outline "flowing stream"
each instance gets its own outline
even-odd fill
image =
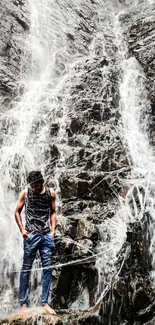
[[[123,144],[126,149],[132,169],[131,174],[125,185],[129,187],[125,200],[118,196],[119,207],[114,218],[104,221],[100,232],[101,238],[96,256],[96,267],[98,271],[98,284],[96,292],[96,303],[102,299],[118,276],[124,260],[128,251],[126,250],[121,258],[121,264],[117,265],[121,249],[125,241],[128,223],[142,218],[145,208],[149,212],[152,218],[152,230],[154,223],[153,211],[154,201],[153,195],[154,187],[154,158],[147,136],[147,117],[150,108],[145,87],[145,75],[135,58],[128,58],[127,46],[124,42],[119,21],[119,13],[122,8],[122,4],[118,1],[95,1],[69,0],[65,1],[47,0],[29,0],[28,4],[30,15],[30,31],[25,41],[25,50],[21,65],[21,79],[17,86],[20,95],[14,99],[11,109],[1,113],[0,118],[1,131],[3,136],[3,141],[0,151],[0,172],[1,182],[0,186],[1,200],[1,208],[0,251],[1,255],[0,266],[1,285],[0,289],[1,301],[1,314],[5,315],[15,310],[18,306],[17,296],[22,256],[22,239],[15,223],[13,215],[18,194],[26,185],[26,174],[33,169],[39,169],[45,174],[45,179],[49,184],[55,181],[58,197],[57,201],[58,209],[58,218],[65,222],[61,210],[61,200],[59,184],[59,177],[66,169],[66,158],[72,155],[72,147],[68,145],[66,129],[70,119],[75,113],[72,107],[71,94],[72,85],[80,82],[86,61],[95,57],[97,44],[102,44],[102,50],[110,60],[113,55],[112,44],[108,37],[112,37],[117,50],[115,63],[120,69],[120,99],[119,108],[121,119],[118,131],[121,135]],[[87,301],[88,293],[85,288],[81,301],[75,301],[72,307],[86,309],[90,307]],[[38,303],[39,287],[36,292],[32,284],[31,300],[33,305]],[[138,209],[132,192],[136,187],[141,205]],[[104,67],[102,72],[104,83],[108,77],[108,67]],[[41,279],[41,270],[33,272],[32,281],[36,278]],[[54,144],[58,149],[56,158],[50,157]],[[151,253],[153,253],[155,242],[155,236],[152,231]],[[52,136],[52,144],[51,139],[52,128],[58,125],[58,132]],[[41,267],[37,260],[34,265],[34,270]],[[85,145],[86,137],[81,137],[80,141]],[[84,19],[88,28],[82,29]],[[140,188],[144,188],[145,195],[141,194]],[[128,6],[129,2],[123,6],[123,11]],[[132,210],[130,205],[131,199],[133,200]],[[75,33],[74,43],[71,38]],[[50,172],[53,165],[53,173]]]

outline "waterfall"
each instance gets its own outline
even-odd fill
[[[155,176],[154,171],[155,161],[153,149],[150,144],[149,137],[149,120],[151,108],[146,85],[147,81],[146,77],[142,68],[134,57],[128,58],[127,48],[124,44],[120,52],[122,61],[121,65],[122,69],[122,81],[120,87],[120,105],[122,120],[122,124],[124,136],[124,145],[127,146],[127,150],[131,167],[131,174],[126,181],[126,184],[129,190],[126,196],[126,203],[128,207],[128,215],[131,222],[142,221],[144,220],[144,216],[149,215],[149,229],[151,242],[150,249],[150,255],[152,258],[152,267],[154,271],[154,264],[155,266],[154,251],[155,240],[154,233],[154,184]],[[120,43],[123,43],[122,35],[119,34]],[[154,2],[146,1],[146,5]],[[154,274],[153,270],[152,274]]]
[[[129,253],[129,246],[123,247],[125,242],[128,224],[141,220],[145,210],[150,214],[152,222],[150,232],[152,236],[150,254],[154,253],[155,237],[153,230],[154,222],[154,156],[148,140],[148,116],[150,109],[150,104],[147,96],[145,75],[141,67],[134,57],[128,57],[128,51],[120,25],[119,19],[120,11],[132,6],[132,1],[114,1],[69,0],[65,1],[45,0],[28,0],[27,4],[30,14],[30,30],[25,41],[25,46],[20,68],[20,80],[16,86],[19,94],[13,100],[9,109],[1,113],[0,122],[3,139],[0,149],[0,170],[1,182],[0,186],[1,200],[1,225],[0,234],[1,250],[0,272],[1,286],[0,290],[1,298],[1,314],[5,315],[18,308],[18,301],[17,297],[20,271],[22,260],[22,239],[14,220],[14,211],[18,194],[26,185],[26,177],[29,171],[37,169],[41,170],[45,176],[45,183],[55,185],[57,193],[58,220],[65,226],[66,220],[62,212],[61,188],[59,182],[60,176],[67,171],[72,175],[69,161],[76,165],[78,172],[86,170],[77,164],[78,158],[77,150],[81,148],[91,148],[88,143],[92,141],[92,155],[96,157],[103,150],[100,146],[95,146],[90,134],[73,134],[72,140],[77,141],[75,146],[70,145],[68,139],[68,130],[72,117],[81,114],[78,110],[80,100],[91,110],[90,103],[100,105],[101,115],[101,127],[105,132],[106,116],[109,106],[111,110],[109,119],[110,131],[119,136],[125,149],[131,171],[126,179],[121,180],[121,185],[128,188],[126,198],[122,197],[112,185],[114,199],[112,201],[114,209],[113,217],[109,219],[103,211],[102,222],[97,228],[101,239],[95,250],[89,249],[96,261],[95,266],[98,273],[98,283],[96,287],[94,304],[97,304],[114,284]],[[82,93],[82,99],[76,91],[83,82],[85,91],[84,75],[88,75],[88,60],[91,68],[102,56],[108,64],[101,65],[101,89],[96,93],[96,85],[90,83],[93,89],[88,85],[87,91]],[[40,260],[36,260],[33,266],[32,279],[32,287],[30,299],[33,306],[39,302],[40,286],[34,287],[35,278],[40,284],[41,278]],[[70,308],[86,310],[90,308],[88,288],[84,287],[81,295],[70,304]],[[119,103],[117,109],[112,103],[111,75],[117,74],[118,82]],[[106,173],[103,169],[103,175],[117,175],[119,171],[113,170]],[[90,170],[90,175],[96,175],[98,166],[97,157],[95,169]],[[140,203],[138,207],[134,195],[135,187]],[[120,121],[116,124],[116,113],[119,113]],[[104,102],[105,96],[104,91],[108,93],[109,98]],[[155,262],[153,258],[153,267]]]
[[[149,214],[150,220],[150,226],[149,230],[151,235],[150,253],[152,257],[152,264],[153,270],[155,261],[154,256],[154,252],[155,238],[153,229],[154,227],[154,200],[153,196],[154,190],[154,165],[155,161],[153,151],[150,145],[149,136],[149,118],[151,109],[146,86],[147,81],[143,69],[134,57],[129,57],[127,44],[124,32],[119,20],[120,15],[123,15],[123,9],[119,14],[116,10],[116,15],[113,19],[113,29],[115,44],[117,48],[117,63],[120,69],[120,77],[119,90],[120,96],[119,105],[119,109],[121,117],[118,132],[121,136],[131,170],[127,178],[122,180],[122,185],[125,189],[125,199],[118,194],[115,200],[119,202],[117,211],[112,219],[106,219],[100,227],[101,240],[98,246],[98,252],[99,256],[96,260],[96,266],[98,270],[99,277],[98,286],[96,294],[97,303],[102,300],[110,289],[115,286],[124,263],[131,253],[129,245],[124,246],[126,239],[127,229],[130,230],[130,225],[137,222],[141,222],[145,214]],[[136,6],[139,2],[135,3],[129,2],[125,5]],[[154,275],[154,271],[150,273]],[[149,3],[146,1],[146,5]]]
[[[25,187],[26,183],[26,176],[29,171],[36,169],[40,169],[45,175],[45,181],[50,178],[46,169],[52,163],[50,159],[50,125],[54,122],[60,124],[62,133],[64,121],[64,113],[61,112],[62,108],[61,101],[58,96],[60,92],[65,97],[66,80],[68,80],[70,59],[69,55],[65,50],[65,46],[63,38],[63,28],[66,22],[66,16],[60,21],[61,9],[58,4],[54,14],[51,1],[34,1],[28,3],[30,14],[30,32],[25,41],[25,50],[21,65],[21,79],[17,86],[19,89],[19,96],[13,100],[11,109],[1,114],[1,127],[3,134],[3,143],[1,147],[0,168],[2,181],[0,186],[1,198],[1,229],[0,233],[1,247],[1,268],[0,268],[2,288],[1,297],[1,313],[5,315],[8,312],[13,311],[17,304],[17,296],[15,301],[14,294],[17,295],[19,283],[19,274],[21,266],[22,256],[22,240],[14,220],[14,212],[17,196],[15,189],[19,193],[21,189]],[[54,144],[56,139],[53,139]],[[59,143],[59,136],[57,140]],[[58,20],[60,24],[57,24]]]
[[[19,95],[13,100],[11,109],[1,114],[1,127],[3,134],[3,142],[1,148],[0,162],[1,178],[2,179],[0,187],[1,197],[1,230],[0,234],[1,246],[1,265],[0,272],[3,285],[1,291],[1,313],[5,315],[9,312],[13,310],[18,306],[17,297],[22,256],[22,239],[15,223],[13,215],[17,198],[17,194],[26,184],[26,176],[29,171],[36,169],[40,169],[45,175],[45,180],[49,183],[55,178],[56,184],[61,170],[65,169],[65,157],[69,154],[71,150],[66,144],[66,126],[68,115],[72,113],[67,111],[69,105],[71,84],[74,78],[75,66],[82,63],[89,54],[89,52],[83,43],[83,38],[87,36],[87,32],[83,32],[77,33],[77,39],[74,47],[69,40],[72,35],[77,28],[80,20],[80,10],[88,11],[88,18],[91,13],[89,6],[89,0],[85,3],[77,1],[75,4],[71,1],[58,2],[45,0],[44,3],[40,0],[32,0],[27,2],[30,14],[30,31],[25,41],[25,45],[24,54],[21,63],[20,81],[17,85]],[[55,157],[51,157],[51,145],[57,145],[59,154],[56,168],[54,176],[50,171],[55,164]],[[52,138],[52,144],[50,134],[54,123],[58,128],[58,134]],[[61,203],[58,196],[57,205],[61,207]],[[34,269],[38,267],[37,260]],[[32,298],[36,304],[35,295]],[[36,271],[33,276],[36,277]]]

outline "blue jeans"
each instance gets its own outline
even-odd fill
[[[20,277],[20,288],[19,290],[20,306],[27,305],[27,303],[29,292],[29,281],[30,273],[34,259],[35,259],[38,249],[40,254],[43,270],[42,283],[42,287],[41,304],[44,305],[48,303],[48,300],[49,292],[52,280],[52,270],[50,267],[52,263],[52,257],[54,250],[55,246],[53,238],[51,233],[48,233],[44,235],[32,234],[30,234],[28,239],[26,241],[24,238],[24,252],[23,263],[21,272]]]

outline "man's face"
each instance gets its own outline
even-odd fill
[[[43,183],[42,182],[40,183],[32,183],[31,185],[32,191],[36,193],[40,193],[42,191],[43,187]]]

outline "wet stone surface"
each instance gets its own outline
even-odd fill
[[[126,35],[129,51],[129,55],[135,57],[140,64],[145,74],[146,78],[146,87],[148,91],[148,96],[151,102],[151,105],[153,117],[155,116],[155,85],[154,81],[155,61],[154,52],[153,47],[154,49],[155,35],[154,31],[155,29],[155,4],[151,4],[147,6],[142,3],[133,10],[129,9],[127,13],[120,15],[120,21],[124,27],[124,34]],[[154,118],[152,122],[153,123],[152,127],[154,131]]]
[[[6,319],[0,320],[0,325],[30,325],[34,324],[39,325],[37,324],[48,325],[88,325],[90,324],[95,325],[99,325],[101,324],[100,319],[100,317],[96,316],[90,312],[91,313],[70,310],[66,311],[67,310],[61,310],[58,316],[54,316],[49,314],[46,312],[42,311],[42,309],[38,307],[34,308],[29,309],[28,313],[22,314],[17,314],[11,317]]]
[[[0,61],[2,62],[0,70],[1,81],[0,82],[0,93],[2,96],[2,104],[7,106],[14,97],[17,90],[15,84],[18,81],[20,73],[20,65],[22,56],[24,52],[24,38],[25,38],[29,28],[29,18],[28,9],[25,1],[15,1],[11,2],[7,0],[5,1],[2,0],[0,4],[1,31],[0,42]]]

